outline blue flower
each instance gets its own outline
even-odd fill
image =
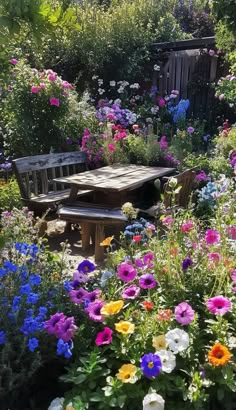
[[[0,331],[0,345],[4,345],[6,342],[6,335],[5,331],[1,330]]]
[[[36,286],[40,285],[41,281],[41,276],[36,274],[32,274],[29,276],[29,280],[31,284],[32,285],[36,285]]]
[[[36,304],[39,298],[39,295],[36,293],[30,293],[27,298],[27,303],[30,304]]]
[[[17,272],[18,266],[9,261],[6,261],[4,264],[4,268],[9,272],[14,272],[15,274],[16,270]]]
[[[60,355],[61,355],[68,359],[72,357],[72,351],[71,353],[72,346],[73,348],[72,342],[65,342],[61,339],[59,339],[57,343],[57,354]]]
[[[48,310],[47,307],[41,306],[39,308],[39,317],[43,319],[45,319],[46,315]]]
[[[26,285],[22,285],[20,288],[20,294],[22,295],[26,294],[24,295],[29,295],[31,291],[31,286],[28,284],[24,284]]]
[[[64,288],[67,293],[69,293],[73,288],[70,281],[65,281],[63,285]]]
[[[89,273],[94,271],[96,267],[93,263],[88,260],[85,259],[85,260],[80,263],[77,268],[77,269],[79,272],[83,272],[85,274]]]
[[[21,301],[21,296],[14,296],[12,303],[12,310],[15,312],[19,309]]]
[[[7,274],[7,270],[3,268],[0,268],[0,278],[1,278]]]
[[[28,347],[31,352],[34,352],[37,348],[39,344],[39,343],[37,338],[30,338],[28,341]]]
[[[143,355],[141,359],[141,368],[143,372],[146,377],[151,378],[158,376],[160,373],[162,366],[161,360],[158,354],[149,353],[144,355]]]

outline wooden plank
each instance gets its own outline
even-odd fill
[[[56,172],[55,168],[52,168],[51,170],[52,178],[53,182],[52,180],[53,191],[57,191],[57,185],[55,181],[54,180],[56,177]]]
[[[30,199],[31,194],[30,185],[29,173],[25,173],[24,176],[25,183],[24,183],[26,195],[27,200],[29,197]]]
[[[42,188],[42,192],[43,194],[47,194],[48,192],[48,178],[47,171],[48,170],[44,169],[40,171],[41,179]]]
[[[38,195],[38,183],[37,172],[35,171],[32,172],[33,186],[33,193],[36,195]]]
[[[86,162],[87,156],[85,152],[78,152],[61,153],[57,153],[41,155],[31,156],[21,158],[13,160],[17,168],[19,173],[23,173],[27,172],[40,170],[65,165],[77,164]]]
[[[215,38],[213,37],[205,37],[198,39],[198,38],[182,40],[179,40],[171,42],[153,43],[150,47],[154,50],[180,50],[195,49],[206,48],[209,46],[214,46],[215,42]]]

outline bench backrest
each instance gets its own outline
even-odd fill
[[[13,166],[19,186],[22,198],[25,199],[30,199],[31,195],[47,194],[50,191],[55,191],[64,189],[64,185],[55,183],[53,179],[58,177],[67,176],[83,171],[86,167],[87,154],[83,152],[69,152],[67,153],[55,153],[25,157],[13,160]]]
[[[167,208],[172,206],[175,205],[185,208],[187,207],[189,202],[194,180],[195,179],[196,171],[199,168],[197,167],[190,169],[183,172],[173,177],[177,179],[177,186],[181,186],[180,192],[175,196],[175,204],[171,203],[171,195],[166,192],[165,191],[168,191],[168,182],[164,185],[164,203]]]

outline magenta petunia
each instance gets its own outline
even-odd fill
[[[206,243],[209,245],[218,243],[220,240],[220,234],[219,232],[215,230],[210,229],[206,231],[205,236]]]
[[[118,266],[118,274],[119,278],[126,282],[128,282],[134,280],[137,274],[137,272],[135,268],[132,265],[125,262],[124,262],[119,265]]]
[[[72,290],[69,292],[70,300],[76,304],[80,304],[85,300],[88,293],[85,289],[81,288],[80,288],[76,290]]]
[[[145,266],[146,265],[150,268],[154,266],[154,262],[153,264],[154,258],[154,254],[151,252],[148,253],[143,256],[143,261]]]
[[[91,292],[87,292],[86,297],[85,295],[85,300],[89,302],[90,303],[95,302],[95,300],[99,298],[102,292],[102,291],[97,289]]]
[[[48,333],[49,334],[54,335],[58,337],[59,327],[60,324],[63,323],[66,318],[66,316],[62,313],[58,312],[53,315],[52,314],[49,320],[48,320],[44,323],[44,327]]]
[[[207,300],[206,305],[210,312],[217,315],[223,315],[229,311],[231,310],[231,301],[227,298],[226,298],[221,295],[217,296],[216,296]]]
[[[101,310],[104,305],[104,302],[100,300],[97,300],[97,301],[90,303],[89,304],[87,308],[85,308],[85,312],[88,313],[89,318],[94,321],[97,322],[101,322],[104,320],[104,316],[101,314]]]
[[[60,321],[58,325],[57,337],[65,342],[67,342],[72,339],[77,329],[77,327],[74,322],[74,317],[66,317],[64,321]]]
[[[112,335],[113,331],[109,327],[105,327],[103,330],[103,331],[98,332],[98,333],[96,337],[95,344],[98,346],[110,344],[112,341]]]
[[[155,288],[157,286],[157,282],[155,278],[152,274],[145,274],[140,277],[139,282],[140,287],[144,289]]]
[[[183,302],[176,306],[175,311],[175,317],[176,321],[183,325],[187,325],[193,321],[194,319],[194,314],[195,312],[192,308],[187,302]]]
[[[135,285],[131,285],[131,286],[125,288],[122,293],[121,295],[123,299],[134,299],[138,297],[140,293],[140,288]]]

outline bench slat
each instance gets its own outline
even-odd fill
[[[123,214],[121,210],[107,209],[102,208],[104,209],[93,207],[95,208],[79,207],[69,207],[63,206],[58,210],[58,214],[61,219],[69,220],[72,219],[77,220],[86,219],[91,220],[89,219],[100,220],[115,220],[119,221],[126,222],[127,220],[126,216]]]

